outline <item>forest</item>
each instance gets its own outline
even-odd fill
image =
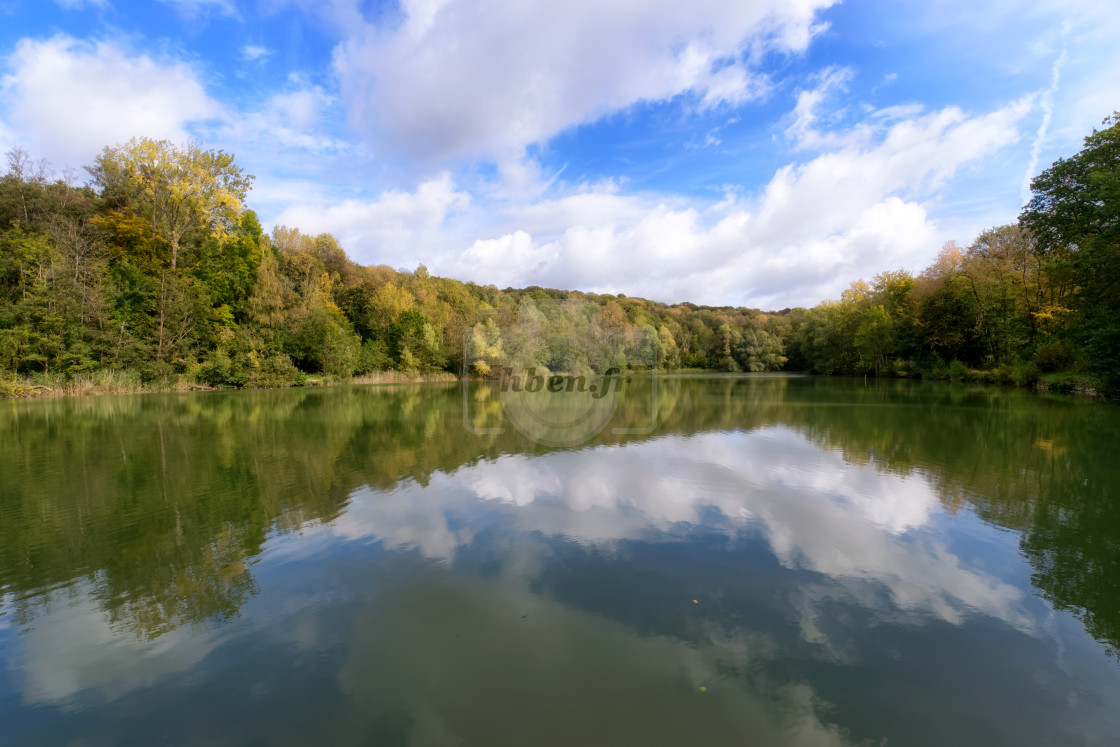
[[[1015,223],[985,230],[966,248],[949,241],[919,275],[888,269],[869,280],[854,281],[838,300],[780,311],[704,306],[536,287],[503,289],[434,276],[421,264],[412,270],[357,265],[330,234],[311,235],[281,225],[267,235],[246,200],[253,179],[224,151],[141,138],[104,150],[88,168],[88,183],[79,186],[73,173],[60,178],[22,149],[9,151],[0,196],[0,396],[63,390],[83,382],[87,390],[117,391],[203,387],[269,387],[333,381],[390,371],[418,377],[457,374],[496,375],[488,362],[502,342],[494,318],[514,318],[528,300],[550,315],[550,328],[577,333],[593,319],[602,326],[642,329],[655,366],[664,370],[802,371],[820,374],[980,380],[1029,386],[1043,379],[1056,390],[1084,384],[1114,396],[1120,391],[1120,114],[1114,114],[1086,138],[1082,151],[1056,162],[1032,181],[1032,197]],[[538,363],[554,371],[596,364],[543,348]]]

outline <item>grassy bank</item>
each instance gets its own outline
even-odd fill
[[[365,385],[372,384],[423,383],[432,382],[451,382],[460,380],[458,376],[449,372],[414,373],[395,371],[385,371],[361,375],[353,378],[349,383]]]
[[[191,388],[190,384],[179,379],[163,383],[145,384],[137,373],[106,370],[83,374],[60,376],[40,374],[29,377],[0,377],[0,398],[79,396],[98,394],[114,394],[153,391],[187,390]]]
[[[1041,390],[1056,393],[1071,393],[1090,396],[1095,396],[1102,393],[1103,389],[1099,382],[1094,378],[1078,372],[1056,372],[1042,375],[1035,385]]]
[[[99,371],[94,373],[57,376],[40,374],[30,377],[0,376],[0,399],[17,398],[85,396],[93,395],[182,391],[211,391],[222,388],[199,383],[190,377],[182,376],[162,381],[144,382],[137,372]],[[455,381],[459,378],[449,372],[420,373],[416,372],[385,371],[344,379],[310,375],[298,383],[294,382],[278,386],[324,386],[340,384],[373,385]],[[278,388],[246,386],[245,388]]]
[[[154,382],[144,382],[136,372],[100,371],[88,374],[79,374],[66,377],[39,374],[31,377],[0,376],[0,399],[15,398],[87,396],[91,395],[183,391],[212,391],[228,387],[208,386],[189,376]],[[1104,390],[1095,379],[1082,372],[1057,372],[1041,374],[1028,366],[983,370],[955,366],[938,372],[920,372],[915,376],[900,374],[887,378],[907,378],[1026,387],[1053,393],[1069,393],[1087,396],[1101,396]],[[443,371],[426,373],[393,371],[383,371],[342,379],[319,375],[304,375],[300,380],[268,386],[246,386],[241,388],[252,389],[304,386],[328,386],[341,384],[380,385],[458,381],[459,377],[452,373]],[[672,375],[735,375],[706,369],[691,368],[672,370]],[[798,372],[776,372],[772,374],[805,375]]]

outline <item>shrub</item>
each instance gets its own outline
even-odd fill
[[[362,345],[359,358],[358,374],[363,374],[386,370],[390,367],[392,362],[386,344],[380,340],[368,339]]]
[[[271,387],[293,385],[299,386],[305,383],[307,376],[295,366],[287,355],[281,354],[276,354],[261,361],[258,367],[251,377],[252,385],[264,387]]]
[[[1039,366],[1035,362],[1031,362],[1023,363],[1016,365],[1013,370],[1013,380],[1016,385],[1021,386],[1031,386],[1037,383],[1042,373]]]
[[[964,381],[968,376],[969,372],[967,366],[960,360],[955,359],[949,364],[948,375],[949,379],[953,381]]]
[[[200,383],[212,386],[222,386],[226,384],[231,374],[231,359],[223,353],[217,352],[199,367],[196,377]]]
[[[891,365],[888,374],[898,378],[919,378],[923,376],[923,373],[915,362],[902,359],[895,359]]]
[[[1042,345],[1036,350],[1033,360],[1041,372],[1046,373],[1050,372],[1072,370],[1077,366],[1079,355],[1077,349],[1070,343],[1063,341],[1053,341]]]
[[[923,379],[942,380],[947,379],[949,374],[948,367],[943,358],[935,352],[930,352],[923,355],[918,364],[919,374]]]
[[[156,384],[169,381],[175,372],[172,366],[168,363],[156,360],[139,363],[136,367],[139,373],[141,383],[145,386],[152,386]]]
[[[1018,367],[1007,363],[1003,363],[991,373],[990,378],[994,383],[1003,384],[1019,383],[1016,374]]]
[[[31,391],[28,385],[15,379],[10,379],[0,375],[0,399],[11,397],[20,397],[25,396]]]

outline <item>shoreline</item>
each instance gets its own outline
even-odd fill
[[[449,372],[429,373],[425,374],[388,371],[357,376],[347,380],[332,380],[309,377],[305,382],[271,386],[215,387],[181,380],[154,385],[142,384],[126,374],[110,373],[85,377],[79,376],[69,381],[53,382],[49,385],[18,379],[0,380],[0,400],[64,398],[129,394],[146,394],[184,392],[202,392],[322,387],[345,385],[385,385],[419,383],[455,382],[460,380],[458,376]]]
[[[133,376],[116,372],[103,372],[90,376],[80,376],[68,381],[54,382],[50,385],[37,383],[24,379],[0,379],[0,401],[133,394],[254,390],[355,385],[383,385],[461,382],[463,377],[449,372],[417,373],[387,371],[356,376],[347,380],[320,379],[312,376],[303,382],[272,386],[215,387],[182,380],[158,385],[143,385]],[[1116,399],[1100,391],[1089,378],[1073,375],[1058,375],[1051,380],[1045,376],[1032,384],[1024,385],[973,378],[960,380],[911,377],[864,377],[865,381],[900,381],[925,382],[971,386],[1024,389],[1042,394],[1055,394],[1106,401]],[[798,371],[750,372],[725,372],[703,369],[684,369],[657,373],[665,377],[744,378],[814,378],[860,380],[858,376],[819,374]],[[633,371],[627,375],[650,376],[651,371]]]

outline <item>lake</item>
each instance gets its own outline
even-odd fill
[[[914,382],[754,376],[633,377],[589,441],[571,445],[511,426],[494,383],[312,388],[0,402],[0,743],[7,745],[747,745],[1119,745],[1120,728],[1120,410],[1116,405],[1005,389]]]

